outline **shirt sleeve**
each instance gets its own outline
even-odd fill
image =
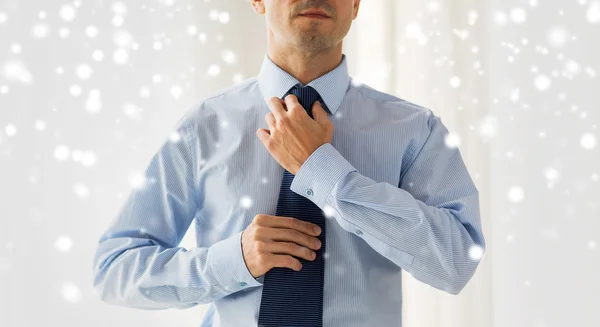
[[[241,249],[241,231],[208,247],[197,247],[189,249],[178,246],[194,218],[202,195],[195,186],[195,172],[197,153],[200,149],[195,124],[180,122],[174,133],[161,146],[145,170],[144,179],[129,194],[116,217],[99,239],[93,262],[93,291],[104,301],[110,304],[150,310],[173,308],[183,309],[212,302],[237,291],[262,284],[251,275],[245,264]]]
[[[342,228],[367,242],[372,248],[412,275],[415,279],[452,294],[458,294],[472,277],[485,250],[485,242],[481,227],[478,191],[470,177],[457,147],[447,147],[445,140],[448,131],[439,118],[430,112],[424,120],[424,132],[419,137],[420,149],[401,174],[399,186],[383,182],[377,182],[359,173],[331,144],[327,143],[317,149],[299,169],[290,187],[293,191],[311,200],[329,215],[333,216]]]

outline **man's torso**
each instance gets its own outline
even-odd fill
[[[257,128],[268,128],[263,117],[270,111],[261,94],[256,79],[253,78],[220,92],[204,101],[195,109],[190,111],[185,119],[194,119],[198,140],[196,145],[197,163],[198,210],[195,218],[197,246],[205,247],[245,229],[257,214],[275,215],[283,169],[271,156],[256,135]],[[427,126],[427,118],[430,111],[350,80],[350,84],[341,105],[334,114],[328,116],[335,127],[331,145],[363,175],[377,182],[384,182],[398,187],[403,172],[416,154],[418,137]],[[327,238],[324,289],[324,327],[400,326],[402,301],[401,269],[371,248],[364,240],[342,229],[334,217],[326,220]],[[263,287],[253,287],[229,295],[215,302],[205,318],[203,326],[218,327],[233,327],[256,326]]]

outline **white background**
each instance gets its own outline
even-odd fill
[[[475,0],[417,1],[365,0],[345,44],[351,74],[370,86],[432,109],[453,132],[450,142],[457,143],[481,194],[482,216],[488,249],[474,278],[458,297],[446,294],[405,276],[404,327],[465,326],[515,327],[600,326],[600,209],[600,182],[599,107],[596,96],[600,91],[600,2],[596,0]],[[257,73],[266,48],[264,17],[255,15],[246,0],[62,1],[0,0],[0,326],[198,326],[205,312],[204,305],[186,310],[145,311],[111,306],[99,301],[92,292],[91,262],[99,236],[113,218],[141,172],[184,112],[212,93]],[[193,235],[189,232],[181,246],[194,247]]]

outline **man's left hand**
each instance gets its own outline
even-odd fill
[[[264,116],[269,129],[259,128],[256,133],[260,140],[276,161],[285,169],[295,175],[303,164],[314,151],[325,143],[331,143],[334,128],[325,111],[318,100],[314,102],[312,109],[313,120],[301,105],[295,95],[290,94],[283,100],[276,97],[270,98],[267,102],[271,112]]]

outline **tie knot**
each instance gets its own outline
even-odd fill
[[[320,96],[318,92],[314,88],[310,86],[306,86],[302,87],[303,86],[296,85],[289,90],[287,94],[294,94],[298,98],[299,102],[302,106],[307,112],[311,118],[313,118],[312,113],[312,107],[315,101],[320,100]]]

